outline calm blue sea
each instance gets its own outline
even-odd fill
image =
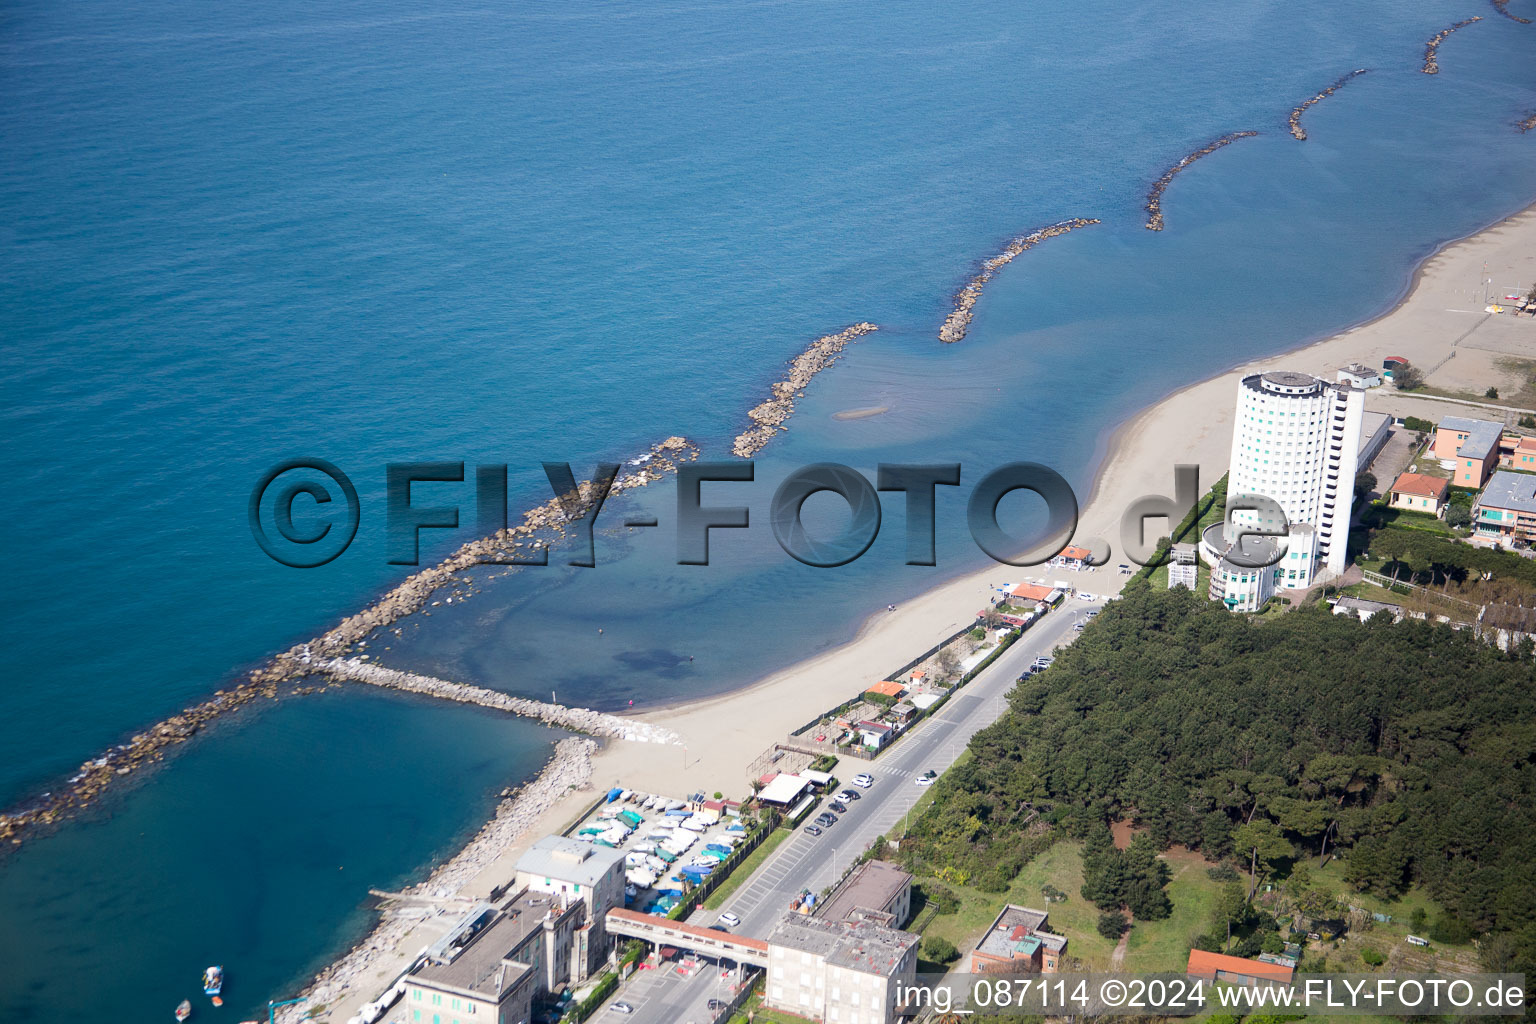
[[[1536,28],[1507,21],[1481,0],[1433,0],[1391,8],[1317,0],[1060,3],[482,3],[13,0],[0,15],[0,454],[7,539],[0,805],[54,785],[84,760],[363,604],[406,571],[385,563],[384,463],[425,458],[507,463],[515,506],[547,495],[539,462],[619,460],[670,434],[686,434],[718,459],[786,361],[810,339],[864,318],[882,325],[811,387],[790,430],[761,455],[756,485],[718,485],[719,504],[751,504],[756,529],[715,535],[709,569],[676,567],[670,484],[612,505],[604,522],[649,508],[662,527],[601,536],[597,570],[550,567],[497,580],[469,602],[405,622],[385,661],[513,691],[606,707],[654,704],[725,690],[847,638],[865,615],[981,561],[962,528],[967,487],[941,492],[938,568],[903,567],[899,495],[871,552],[844,570],[810,570],[781,554],[765,525],[773,481],[804,461],[963,461],[967,476],[1021,457],[1054,465],[1085,494],[1112,425],[1175,387],[1240,360],[1293,347],[1389,308],[1426,254],[1536,200],[1536,136],[1513,129],[1536,105]],[[94,815],[0,862],[0,1016],[162,1021],[211,961],[228,966],[234,1015],[292,988],[366,928],[365,889],[414,878],[477,827],[499,791],[542,763],[553,734],[475,712],[366,694],[333,693],[270,705],[215,728]],[[319,570],[279,567],[251,541],[245,502],[262,471],[287,456],[321,456],[346,470],[361,491],[362,529],[348,553]],[[1069,216],[1106,222],[1028,252],[990,284],[965,345],[935,342],[954,289],[1012,236]],[[1142,229],[1144,191],[1165,168],[1218,134],[1261,131],[1194,165],[1164,195],[1167,231]],[[1305,144],[1284,131],[1290,107],[1357,66],[1373,70],[1308,112]],[[1442,45],[1438,77],[1418,73],[1425,38],[1472,13],[1485,16]],[[472,484],[419,487],[418,502],[456,502],[473,522]],[[424,560],[469,537],[427,533]],[[878,404],[886,416],[837,421],[835,411]]]

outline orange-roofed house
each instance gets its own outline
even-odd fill
[[[1055,563],[1064,567],[1074,569],[1085,569],[1091,565],[1092,557],[1092,551],[1085,547],[1070,545],[1061,551],[1055,559]]]
[[[1444,479],[1417,473],[1405,472],[1397,478],[1390,489],[1390,506],[1418,512],[1424,512],[1438,516],[1442,514],[1447,502],[1449,482]]]
[[[1014,587],[1010,595],[1014,604],[1036,604],[1043,603],[1054,604],[1060,598],[1060,591],[1045,585],[1025,583]]]
[[[906,693],[906,687],[899,683],[892,681],[881,681],[867,688],[865,693],[889,698],[894,701]]]
[[[1222,981],[1237,985],[1254,986],[1261,984],[1291,985],[1295,967],[1192,949],[1189,955],[1187,970],[1189,976],[1210,981]]]

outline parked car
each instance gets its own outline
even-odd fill
[[[718,919],[719,923],[732,927],[740,926],[741,920],[738,915],[728,911],[719,915]]]
[[[718,1013],[724,1010],[729,1004],[722,1000],[713,998],[708,1001],[708,1009],[713,1012]]]
[[[634,1012],[633,1006],[625,1002],[616,1002],[610,1005],[611,1010],[618,1013],[628,1015]]]
[[[869,788],[873,785],[874,779],[869,773],[860,773],[851,780],[852,784],[860,788]]]
[[[857,791],[850,789],[846,789],[837,794],[837,799],[846,803],[858,800],[862,797]]]
[[[828,805],[829,809],[840,814],[848,812],[848,808],[846,804],[837,800],[833,800]]]
[[[1091,619],[1095,617],[1100,613],[1100,609],[1096,608],[1092,608],[1085,611],[1085,617]]]
[[[836,824],[838,819],[833,814],[823,812],[814,820],[824,827],[830,827]]]
[[[1079,621],[1072,626],[1073,630],[1080,632],[1084,630],[1086,626],[1086,621]]]
[[[812,836],[820,836],[823,830],[816,825],[812,824],[805,826],[803,831]]]
[[[918,776],[914,781],[918,786],[927,786],[932,784],[937,777],[937,773],[930,769]]]

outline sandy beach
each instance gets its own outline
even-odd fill
[[[1172,493],[1174,463],[1198,463],[1203,491],[1228,468],[1235,387],[1242,376],[1265,368],[1297,370],[1333,379],[1337,368],[1353,361],[1379,367],[1384,356],[1404,356],[1422,369],[1432,390],[1468,395],[1461,403],[1378,388],[1368,394],[1366,409],[1429,418],[1458,415],[1504,420],[1510,410],[1472,405],[1490,385],[1509,397],[1525,389],[1524,375],[1507,360],[1536,357],[1536,319],[1484,313],[1485,278],[1499,294],[1536,285],[1536,206],[1444,248],[1420,265],[1407,296],[1389,312],[1368,323],[1278,356],[1234,367],[1166,396],[1116,429],[1083,511],[1076,541],[1102,537],[1114,550],[1108,566],[1072,576],[1079,589],[1102,595],[1119,589],[1125,579],[1113,567],[1122,560],[1118,521],[1126,506],[1142,495]],[[675,731],[685,745],[671,747],[611,740],[592,757],[590,784],[548,801],[515,839],[501,829],[486,833],[500,848],[476,850],[479,871],[466,878],[461,865],[451,873],[460,897],[481,897],[510,876],[512,864],[531,840],[565,827],[611,784],[678,795],[699,791],[739,796],[746,792],[748,764],[819,710],[841,702],[969,622],[986,604],[992,584],[1048,572],[997,565],[948,582],[895,609],[871,616],[852,641],[725,696],[646,712],[637,717]],[[418,951],[441,931],[443,917],[407,929],[385,927],[356,968],[346,991],[316,991],[314,1001],[327,1003],[331,1020],[346,1020],[363,1000],[378,995]]]

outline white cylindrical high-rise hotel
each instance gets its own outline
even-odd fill
[[[1212,594],[1248,611],[1276,589],[1308,588],[1324,568],[1337,575],[1346,567],[1347,543],[1365,391],[1296,372],[1273,371],[1246,377],[1239,384],[1227,492],[1228,508],[1242,495],[1261,495],[1273,500],[1285,514],[1286,551],[1277,563],[1263,571],[1225,564],[1227,552],[1240,524],[1277,532],[1283,524],[1256,511],[1233,511],[1228,529],[1212,528],[1203,539],[1207,557],[1218,564],[1212,578]],[[1230,588],[1219,576],[1232,575]]]

